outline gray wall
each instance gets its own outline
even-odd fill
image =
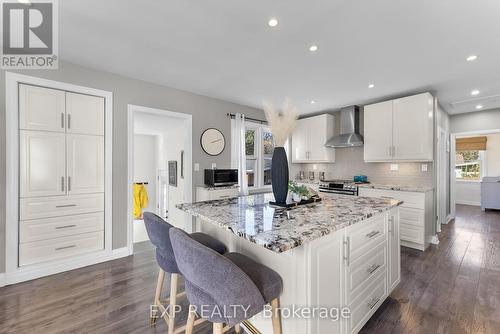
[[[476,131],[491,130],[496,130],[500,129],[500,108],[498,109],[485,110],[483,111],[466,113],[451,116],[450,129],[451,127],[451,133],[456,133]]]
[[[193,172],[193,185],[201,184],[202,180],[202,172],[204,168],[211,168],[211,163],[216,163],[219,168],[230,166],[230,122],[225,113],[243,113],[251,117],[263,119],[265,114],[260,110],[194,94],[109,73],[93,70],[69,63],[61,62],[58,70],[37,70],[23,71],[23,74],[80,85],[113,92],[113,219],[113,248],[126,247],[127,225],[127,168],[127,131],[127,105],[132,104],[184,113],[193,114],[193,162],[200,162],[200,172]],[[0,143],[0,273],[5,270],[5,173],[5,71],[1,70],[0,76]],[[226,147],[223,153],[217,157],[211,157],[205,154],[201,148],[199,142],[200,135],[207,127],[215,127],[221,130],[226,138]]]

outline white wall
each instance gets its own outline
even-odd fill
[[[147,182],[146,187],[149,199],[148,206],[142,210],[144,211],[157,212],[156,208],[157,200],[157,187],[156,182],[158,147],[158,137],[154,135],[150,135],[134,134],[134,182]],[[134,242],[139,242],[148,240],[147,234],[142,220],[136,219],[138,220],[134,220],[133,232],[133,238]]]
[[[471,205],[479,206],[481,201],[480,190],[480,182],[470,181],[457,181],[455,187],[455,196],[456,204],[460,204]]]
[[[487,141],[486,162],[486,176],[500,176],[500,133],[495,133],[497,134],[492,134],[487,136]]]
[[[168,161],[174,160],[177,161],[177,187],[168,185],[168,207],[169,215],[168,220],[173,226],[184,227],[186,219],[185,213],[175,208],[175,205],[183,203],[186,190],[186,180],[181,178],[181,151],[185,149],[185,143],[189,140],[187,129],[187,121],[173,117],[163,116],[137,112],[134,116],[134,131],[137,133],[144,133],[155,134],[158,139],[158,152],[156,156],[158,169],[168,170]],[[190,177],[188,174],[184,177]]]

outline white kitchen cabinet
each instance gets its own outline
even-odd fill
[[[35,130],[59,132],[65,132],[65,92],[63,91],[22,84],[19,84],[19,128],[25,130]]]
[[[393,131],[393,124],[392,120],[393,114],[393,101],[388,101],[366,106],[364,107],[364,161],[377,161],[392,160]]]
[[[399,223],[400,219],[399,216],[399,212],[395,211],[389,212],[388,221],[388,261],[389,265],[388,278],[388,287],[391,292],[399,283],[401,279],[400,270],[400,258],[401,254],[400,247],[400,236]]]
[[[395,160],[429,161],[433,159],[433,137],[434,98],[429,93],[426,93],[404,98],[393,100],[393,143],[394,147],[393,152]]]
[[[218,188],[214,187],[210,187],[198,186],[196,189],[196,201],[201,201],[218,200],[239,197],[239,187],[236,186],[232,187],[222,187]]]
[[[104,183],[105,179],[104,124],[104,98],[27,85],[20,85],[19,117],[20,121],[19,142],[20,146],[19,173],[20,190],[19,195],[19,266],[26,266],[104,249]]]
[[[331,163],[335,162],[335,149],[324,146],[325,144],[334,134],[334,116],[329,114],[320,115],[299,120],[297,127],[292,135],[292,163]]]
[[[74,134],[81,134],[104,135],[104,99],[105,98],[81,94],[71,93],[67,92],[66,95],[66,118],[67,132]]]
[[[370,105],[364,106],[364,160],[369,162],[386,161],[433,161],[434,123],[434,97],[428,93],[416,95]]]
[[[20,168],[19,172],[20,190],[20,198],[28,197],[47,196],[64,195],[66,192],[66,177],[65,138],[65,133],[20,130]]]
[[[80,194],[104,192],[104,137],[100,136],[84,135],[67,135],[67,186],[68,194]]]
[[[424,192],[396,191],[396,190],[375,189],[360,187],[358,196],[386,198],[392,198],[404,201],[400,208],[399,227],[400,245],[424,251],[429,246],[432,235],[432,227],[434,223],[433,214],[433,190],[430,189]]]

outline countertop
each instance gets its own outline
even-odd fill
[[[391,199],[373,198],[331,194],[321,194],[322,202],[297,207],[291,210],[291,219],[287,218],[287,209],[269,206],[269,201],[274,200],[273,195],[268,193],[235,198],[176,205],[177,208],[199,218],[203,221],[214,224],[256,244],[278,253],[284,252],[331,233],[362,221],[402,204],[399,200]]]
[[[424,193],[430,191],[434,189],[433,187],[417,186],[400,185],[388,184],[366,183],[368,184],[359,184],[358,187],[363,188],[375,189],[386,190],[402,191],[411,192],[420,192]]]

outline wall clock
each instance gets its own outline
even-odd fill
[[[221,131],[217,129],[213,128],[209,128],[204,131],[201,136],[200,142],[203,149],[207,154],[212,156],[216,156],[222,153],[225,147],[225,138]]]

